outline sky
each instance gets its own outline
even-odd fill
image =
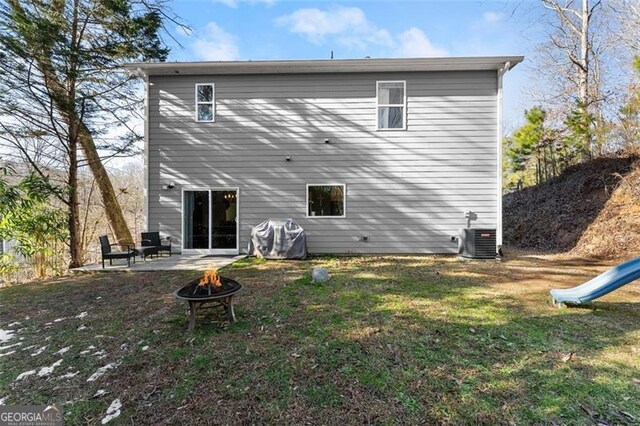
[[[332,51],[335,59],[357,58],[428,57],[497,55],[523,55],[528,58],[543,35],[538,29],[541,11],[536,0],[476,1],[451,0],[447,1],[414,0],[410,1],[385,1],[379,0],[347,2],[276,0],[174,0],[169,3],[172,10],[189,29],[169,25],[174,40],[168,37],[167,42],[172,48],[169,61],[221,60],[320,59],[329,59]],[[523,109],[531,106],[531,101],[526,95],[529,69],[526,58],[524,63],[519,65],[506,75],[504,81],[504,124],[507,131],[512,130],[523,121]]]

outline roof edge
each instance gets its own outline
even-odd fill
[[[350,59],[300,60],[229,61],[185,62],[154,62],[128,63],[123,65],[124,69],[144,75],[186,75],[209,74],[217,75],[226,74],[287,74],[310,73],[388,72],[488,70],[502,70],[507,63],[509,70],[524,60],[524,56],[486,56],[482,57],[451,57],[429,58],[406,58]]]

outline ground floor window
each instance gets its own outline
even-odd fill
[[[307,217],[345,217],[345,206],[346,202],[345,195],[345,184],[307,184]]]

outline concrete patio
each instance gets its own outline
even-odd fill
[[[157,271],[198,270],[205,270],[214,267],[218,269],[233,263],[247,256],[244,255],[230,256],[217,256],[198,254],[174,254],[171,256],[163,256],[144,259],[137,257],[135,264],[132,262],[129,268],[125,259],[119,259],[113,260],[113,266],[109,266],[109,262],[105,260],[105,268],[103,269],[101,263],[82,266],[71,270],[73,272],[110,272],[129,271],[134,272]]]

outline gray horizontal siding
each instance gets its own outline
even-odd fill
[[[306,229],[311,253],[420,253],[451,252],[454,248],[448,238],[465,224],[464,211],[472,210],[478,213],[477,226],[496,226],[496,200],[497,79],[495,71],[379,73],[296,75],[188,76],[150,76],[148,171],[148,227],[174,236],[181,245],[181,190],[191,188],[240,187],[240,248],[246,248],[251,228],[268,217],[291,217]],[[407,131],[376,131],[376,80],[407,80]],[[306,183],[343,183],[347,185],[346,218],[306,218]],[[195,123],[194,89],[196,83],[216,83],[216,123]],[[161,187],[171,181],[177,183],[174,189],[166,190]],[[369,242],[359,241],[360,235],[368,235]]]

